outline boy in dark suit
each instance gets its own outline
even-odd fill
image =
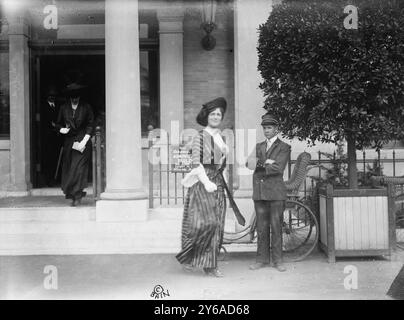
[[[262,126],[266,140],[257,144],[255,149],[248,158],[246,164],[249,169],[254,170],[253,179],[253,198],[257,219],[257,231],[258,241],[256,262],[249,267],[254,270],[264,267],[270,263],[270,243],[271,243],[273,263],[275,268],[279,271],[287,271],[282,262],[282,228],[281,223],[283,219],[283,213],[287,194],[285,184],[283,180],[283,173],[290,156],[291,147],[277,137],[279,132],[278,127],[278,122],[275,117],[268,113],[262,116]]]

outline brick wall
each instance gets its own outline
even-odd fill
[[[216,39],[216,46],[212,51],[207,51],[203,49],[200,42],[205,33],[201,27],[201,16],[199,8],[188,8],[185,13],[184,20],[184,128],[200,128],[195,119],[203,103],[213,99],[222,95],[227,101],[228,105],[223,124],[223,128],[230,128],[234,126],[234,54],[233,49],[234,45],[233,12],[233,3],[223,4],[217,5],[216,18],[217,28],[211,33]]]

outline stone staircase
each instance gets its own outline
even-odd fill
[[[148,253],[177,253],[180,248],[181,225],[182,219],[182,207],[162,207],[149,210],[149,216],[147,221],[135,222],[102,222],[96,221],[96,211],[94,203],[90,198],[86,199],[81,207],[70,207],[68,202],[61,196],[30,196],[32,197],[6,198],[0,199],[0,255],[38,255],[57,254],[61,255],[80,254],[125,254]],[[226,230],[234,229],[234,220],[230,217],[226,223]],[[236,250],[242,250],[239,246]]]
[[[154,210],[149,212],[149,220],[140,222],[97,222],[95,205],[88,200],[83,201],[83,206],[77,207],[70,207],[68,202],[60,196],[36,196],[16,199],[1,199],[0,204],[0,255],[77,254],[143,253],[174,252],[180,247],[179,239],[181,220],[181,213],[178,209]]]

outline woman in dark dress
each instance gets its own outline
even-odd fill
[[[66,103],[61,106],[56,125],[60,133],[64,136],[61,186],[67,200],[72,198],[72,206],[76,206],[80,204],[82,197],[87,194],[83,191],[87,186],[87,180],[92,147],[90,138],[93,132],[94,116],[91,106],[87,103],[80,100],[80,95],[81,91],[84,87],[77,84],[70,84],[65,91],[69,98]],[[72,145],[77,142],[74,147]]]
[[[197,122],[205,127],[192,141],[192,155],[193,169],[183,179],[182,184],[189,189],[185,201],[182,228],[182,249],[176,256],[177,260],[183,265],[185,270],[192,270],[196,268],[202,268],[207,275],[219,277],[223,276],[217,265],[217,259],[223,238],[224,222],[226,207],[226,201],[224,191],[225,182],[222,173],[225,167],[225,157],[229,149],[222,139],[219,128],[226,110],[226,102],[224,98],[218,98],[205,104],[197,117]]]

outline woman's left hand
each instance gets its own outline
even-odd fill
[[[80,140],[79,147],[79,151],[82,152],[84,151],[86,145],[86,141],[82,140],[81,142]]]
[[[80,152],[83,152],[87,143],[90,138],[90,135],[86,134],[82,140],[81,140],[79,144],[80,150]]]

